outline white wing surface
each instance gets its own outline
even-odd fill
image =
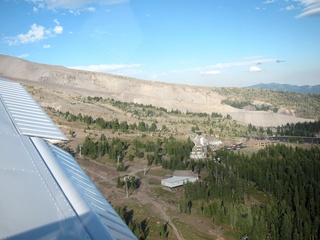
[[[137,238],[123,221],[70,154],[50,143],[56,140],[67,140],[66,137],[28,93],[20,84],[0,78],[0,239],[118,239],[124,240]]]

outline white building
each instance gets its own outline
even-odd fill
[[[191,171],[176,170],[178,171],[174,171],[173,175],[172,177],[161,180],[161,184],[166,187],[171,188],[175,188],[183,185],[189,182],[192,183],[197,181],[199,176]]]
[[[190,154],[190,158],[193,159],[203,159],[207,158],[207,149],[208,143],[206,139],[204,137],[200,131],[198,131],[193,138],[191,135],[191,139],[193,139],[194,144],[195,144],[193,148],[191,153]]]

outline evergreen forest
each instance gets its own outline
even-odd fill
[[[320,130],[320,121],[316,121],[312,122],[306,122],[300,123],[300,122],[295,124],[291,123],[292,124],[287,123],[286,125],[278,126],[277,129],[276,134],[282,136],[292,136],[311,137],[315,137],[318,132],[319,134]]]
[[[250,156],[222,150],[216,154],[224,160],[220,163],[208,160],[197,164],[197,170],[203,178],[197,183],[184,185],[185,192],[181,210],[185,212],[191,212],[191,208],[194,208],[203,215],[212,219],[215,224],[220,225],[226,224],[240,236],[246,236],[250,239],[320,239],[320,149],[314,146],[310,150],[294,148],[283,145],[275,145],[261,150]]]
[[[196,161],[188,159],[193,144],[191,140],[179,141],[172,137],[163,139],[158,138],[157,142],[143,141],[137,138],[132,141],[124,141],[116,138],[107,141],[103,134],[95,143],[88,136],[83,144],[83,154],[93,158],[107,154],[116,161],[118,156],[122,159],[132,160],[136,158],[146,157],[149,166],[161,164],[163,168],[174,170],[187,169],[199,173],[200,181],[184,186],[184,198],[179,201],[179,210],[187,214],[191,214],[195,211],[211,219],[215,225],[228,225],[237,236],[247,236],[251,239],[320,239],[320,150],[317,146],[310,149],[295,148],[280,144],[268,147],[250,155],[223,149],[217,151],[214,157],[203,160]],[[213,160],[218,158],[222,160],[220,162]]]

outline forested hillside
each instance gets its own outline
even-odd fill
[[[225,97],[222,103],[236,108],[243,109],[251,106],[251,110],[259,110],[266,111],[270,110],[276,112],[284,108],[288,110],[293,111],[296,116],[308,118],[315,118],[320,115],[320,108],[314,106],[320,106],[320,94],[305,94],[290,92],[285,92],[273,90],[260,89],[244,88],[216,88],[217,92]]]
[[[204,161],[197,165],[196,171],[200,172],[203,177],[201,181],[195,184],[189,184],[185,186],[185,211],[191,211],[191,206],[199,211],[204,215],[211,218],[213,222],[219,225],[230,225],[231,229],[236,232],[238,236],[246,236],[250,239],[320,239],[320,148],[305,149],[288,147],[283,144],[269,147],[249,156],[225,151],[219,151],[216,155],[223,159],[222,164],[211,161]]]

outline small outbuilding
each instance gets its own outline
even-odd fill
[[[270,145],[272,145],[272,142],[270,140],[266,139],[257,139],[251,138],[246,141],[246,143],[247,145],[258,148],[265,148]]]
[[[189,182],[191,182],[192,183],[197,181],[199,176],[191,171],[176,170],[178,171],[174,171],[173,176],[169,178],[163,179],[160,183],[164,186],[172,189],[173,188],[179,187]]]

